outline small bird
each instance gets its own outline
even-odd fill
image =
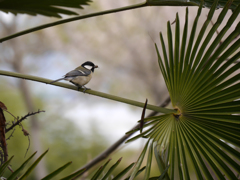
[[[53,81],[49,83],[51,84],[61,80],[66,80],[72,83],[78,87],[78,91],[79,89],[80,88],[84,88],[84,92],[88,89],[90,89],[83,86],[85,85],[90,81],[92,77],[92,73],[93,73],[95,68],[98,68],[98,66],[93,63],[89,61],[87,61],[80,66],[64,75],[64,77]],[[89,68],[86,67],[90,66],[89,67]]]

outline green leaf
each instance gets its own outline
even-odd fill
[[[136,177],[143,171],[144,171],[146,167],[144,167],[139,170],[138,171],[135,176]],[[124,180],[130,180],[130,175],[129,177]]]
[[[164,0],[147,0],[147,3],[152,6],[199,6],[203,1],[199,0],[191,0],[187,1],[183,0],[170,0],[172,1]],[[204,3],[204,7],[211,8],[215,1],[213,0],[204,1]],[[239,0],[235,0],[228,8],[234,10],[240,3],[240,1]],[[226,0],[219,0],[216,8],[221,8],[225,6],[227,2]]]
[[[56,17],[61,18],[60,14],[73,15],[77,15],[77,13],[73,11],[65,9],[62,9],[62,7],[67,8],[74,8],[83,9],[83,5],[87,5],[92,1],[88,0],[50,0],[52,1],[44,0],[37,0],[33,1],[25,0],[3,0],[1,1],[0,2],[0,11],[7,13],[11,12],[12,13],[16,15],[20,13],[24,14],[33,15],[35,15],[34,16],[38,14],[51,17]]]
[[[96,173],[95,173],[91,179],[92,180],[97,180],[100,176],[103,171],[111,160],[110,158],[104,165],[100,167]]]
[[[119,180],[125,175],[126,175],[129,170],[133,167],[135,163],[133,163],[131,164],[122,171],[114,178],[112,179],[115,180]]]
[[[36,152],[32,154],[23,164],[10,175],[7,179],[10,180],[14,180],[18,175],[19,177],[19,175],[25,167],[27,164],[34,156],[37,152]]]
[[[182,38],[180,34],[180,20],[177,13],[175,27],[175,36],[171,35],[174,27],[167,23],[167,36],[168,46],[166,47],[162,33],[160,33],[161,53],[155,43],[159,66],[164,78],[175,112],[159,116],[148,120],[144,120],[146,130],[127,141],[131,141],[142,137],[149,138],[154,144],[154,154],[161,174],[165,172],[167,164],[169,167],[165,175],[165,179],[189,179],[193,178],[202,179],[236,179],[239,172],[240,146],[239,142],[240,136],[240,70],[240,62],[236,62],[240,57],[240,41],[239,37],[240,31],[240,23],[238,19],[240,11],[240,5],[238,5],[228,19],[225,17],[229,9],[236,1],[229,0],[221,11],[216,22],[212,26],[210,23],[216,8],[218,8],[220,1],[212,1],[212,6],[204,23],[201,27],[198,27],[198,21],[201,14],[202,6],[207,4],[202,4],[199,8],[193,24],[189,38],[187,33],[188,25],[188,7],[186,10],[185,23]],[[217,29],[221,26],[224,18],[227,22],[217,35],[213,36]],[[152,162],[148,159],[146,173],[148,174],[149,168]],[[230,27],[235,23],[235,29],[231,30]],[[189,172],[194,171],[194,175]],[[145,179],[150,176],[146,175]],[[157,0],[154,2],[161,2]]]
[[[159,153],[158,146],[155,146],[154,151],[155,156],[157,163],[159,169],[161,174],[163,174],[166,168],[166,165],[163,160]],[[170,179],[168,173],[165,173],[166,176],[164,177],[168,180]]]
[[[82,175],[86,170],[87,169],[81,169],[77,171],[68,176],[61,179],[59,180],[71,180]]]
[[[140,168],[146,152],[149,142],[150,141],[148,141],[145,146],[143,150],[136,163],[133,170],[131,175],[129,179],[132,180],[136,177],[138,172]]]
[[[6,168],[7,168],[14,156],[13,155],[10,159],[3,164],[1,165],[0,170],[0,178],[2,176]]]
[[[30,174],[38,164],[41,160],[46,154],[48,151],[47,149],[34,163],[30,166],[27,170],[19,179],[20,180],[25,180]]]
[[[121,161],[122,158],[120,158],[107,172],[101,180],[105,180],[110,176],[114,169],[118,166]]]
[[[168,169],[170,166],[169,164],[164,171],[158,179],[159,180],[163,180],[166,174]]]
[[[144,177],[144,180],[148,180],[150,176],[151,166],[152,161],[153,149],[153,143],[151,143],[150,146],[148,154],[148,157],[146,169]]]
[[[49,180],[56,176],[57,175],[61,172],[73,162],[69,162],[67,163],[53,172],[49,174],[45,177],[41,180]]]

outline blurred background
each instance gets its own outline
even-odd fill
[[[0,69],[56,80],[86,61],[91,61],[98,65],[93,78],[86,87],[99,91],[143,102],[148,98],[150,104],[159,105],[169,96],[159,69],[154,43],[159,44],[159,31],[166,35],[166,27],[167,21],[174,22],[176,13],[179,13],[182,31],[185,17],[185,7],[147,7],[73,22],[42,30],[13,39],[0,44]],[[31,179],[39,179],[69,161],[73,161],[72,165],[65,170],[60,176],[66,175],[80,168],[120,138],[137,123],[141,116],[142,109],[124,104],[50,85],[10,77],[0,76],[0,99],[6,106],[10,112],[16,116],[23,116],[30,112],[34,112],[39,109],[47,111],[30,117],[23,123],[25,129],[30,132],[30,149],[27,156],[38,150],[38,155],[49,148],[49,152],[38,167]],[[40,16],[16,15],[0,13],[0,36],[4,37],[26,29],[58,20],[59,19]],[[17,168],[23,160],[29,143],[28,138],[23,135],[21,129],[17,127],[13,135],[8,142],[9,156],[15,155],[12,165],[13,169]],[[113,164],[118,159],[123,156],[123,160],[119,169],[136,161],[145,142],[140,140],[129,144],[124,144],[111,155]],[[93,2],[82,10],[75,10],[81,15],[129,5],[142,2],[138,0],[115,1],[111,0],[98,0]],[[189,27],[191,27],[197,11],[197,7],[189,7]],[[204,8],[199,22],[203,23],[209,10]],[[13,121],[13,118],[5,113],[7,121]]]

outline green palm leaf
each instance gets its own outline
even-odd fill
[[[18,177],[19,175],[23,170],[29,162],[35,155],[37,152],[33,153],[25,162],[24,160],[24,164],[23,162],[20,167],[13,172],[7,179],[9,180],[13,180],[16,179],[17,175]]]
[[[206,7],[210,8],[215,1],[216,0],[212,0],[204,1],[204,2],[200,0],[187,0],[189,1],[181,0],[170,0],[172,1],[166,0],[147,0],[147,3],[150,5],[155,5],[164,6],[162,5],[171,6],[198,6],[202,3],[204,3],[203,5]],[[227,2],[226,0],[219,0],[217,6],[215,7],[220,8],[224,7]],[[235,0],[231,5],[229,8],[230,9],[235,9],[240,3],[240,1],[239,0]]]
[[[192,174],[189,169],[194,169],[194,173],[198,179],[214,179],[215,176],[219,179],[237,179],[237,176],[240,172],[240,145],[239,141],[240,137],[240,62],[236,62],[240,57],[240,39],[238,36],[240,33],[240,21],[235,28],[223,41],[222,38],[236,20],[240,12],[240,5],[238,5],[225,25],[218,34],[216,38],[212,38],[217,29],[222,22],[229,8],[232,4],[232,1],[228,1],[226,5],[222,10],[216,22],[207,33],[208,26],[218,5],[218,1],[214,1],[206,20],[202,27],[197,27],[199,16],[201,15],[202,5],[199,8],[187,44],[188,14],[188,7],[186,10],[185,24],[182,37],[180,37],[180,23],[178,13],[176,16],[175,38],[173,42],[172,28],[169,21],[167,25],[167,30],[168,48],[166,48],[164,38],[160,32],[160,39],[162,47],[162,57],[156,45],[160,69],[162,73],[171,98],[172,104],[177,113],[171,113],[151,118],[145,119],[144,131],[128,141],[131,141],[141,137],[147,137],[155,142],[155,154],[161,175],[169,165],[168,173],[169,179],[191,179]],[[196,29],[200,30],[196,37]]]
[[[0,175],[1,177],[4,173],[4,172],[9,165],[14,156],[12,156],[9,160],[2,164],[0,168]]]
[[[52,1],[46,0],[37,0],[33,1],[29,0],[1,0],[0,3],[0,11],[2,11],[8,13],[10,12],[14,14],[22,13],[31,15],[35,15],[39,14],[41,15],[53,17],[57,17],[61,18],[62,17],[58,14],[74,15],[78,15],[77,13],[68,9],[64,9],[60,7],[71,8],[75,8],[82,9],[84,4],[85,5],[89,5],[87,4],[92,1],[88,0],[50,0]]]
[[[112,179],[111,177],[109,176],[112,176],[112,173],[120,163],[122,159],[121,157],[119,160],[108,169],[106,171],[104,175],[102,175],[104,170],[105,170],[111,159],[110,159],[102,166],[97,170],[91,179],[92,180],[99,179],[103,180],[111,178]],[[124,177],[134,165],[136,163],[132,163],[123,170],[116,175],[117,176],[113,178],[113,179],[114,180],[122,179],[123,175]],[[142,172],[145,168],[145,167],[139,170],[138,168],[136,171],[135,177],[136,176]],[[125,179],[130,179],[130,177],[129,177]]]
[[[41,154],[41,156],[34,161],[34,162],[27,170],[19,179],[20,180],[25,180],[35,168],[46,154],[48,151],[47,149],[45,152]]]
[[[123,170],[115,177],[114,176],[113,180],[119,180],[131,169],[134,165],[134,163],[133,163],[128,166]]]
[[[40,180],[49,180],[56,176],[57,175],[61,172],[73,162],[69,162],[67,163],[53,172],[49,174],[45,177]]]

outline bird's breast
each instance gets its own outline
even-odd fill
[[[86,84],[91,80],[92,76],[92,74],[88,75],[90,76],[80,76],[74,77],[71,81],[74,83],[82,86]]]

